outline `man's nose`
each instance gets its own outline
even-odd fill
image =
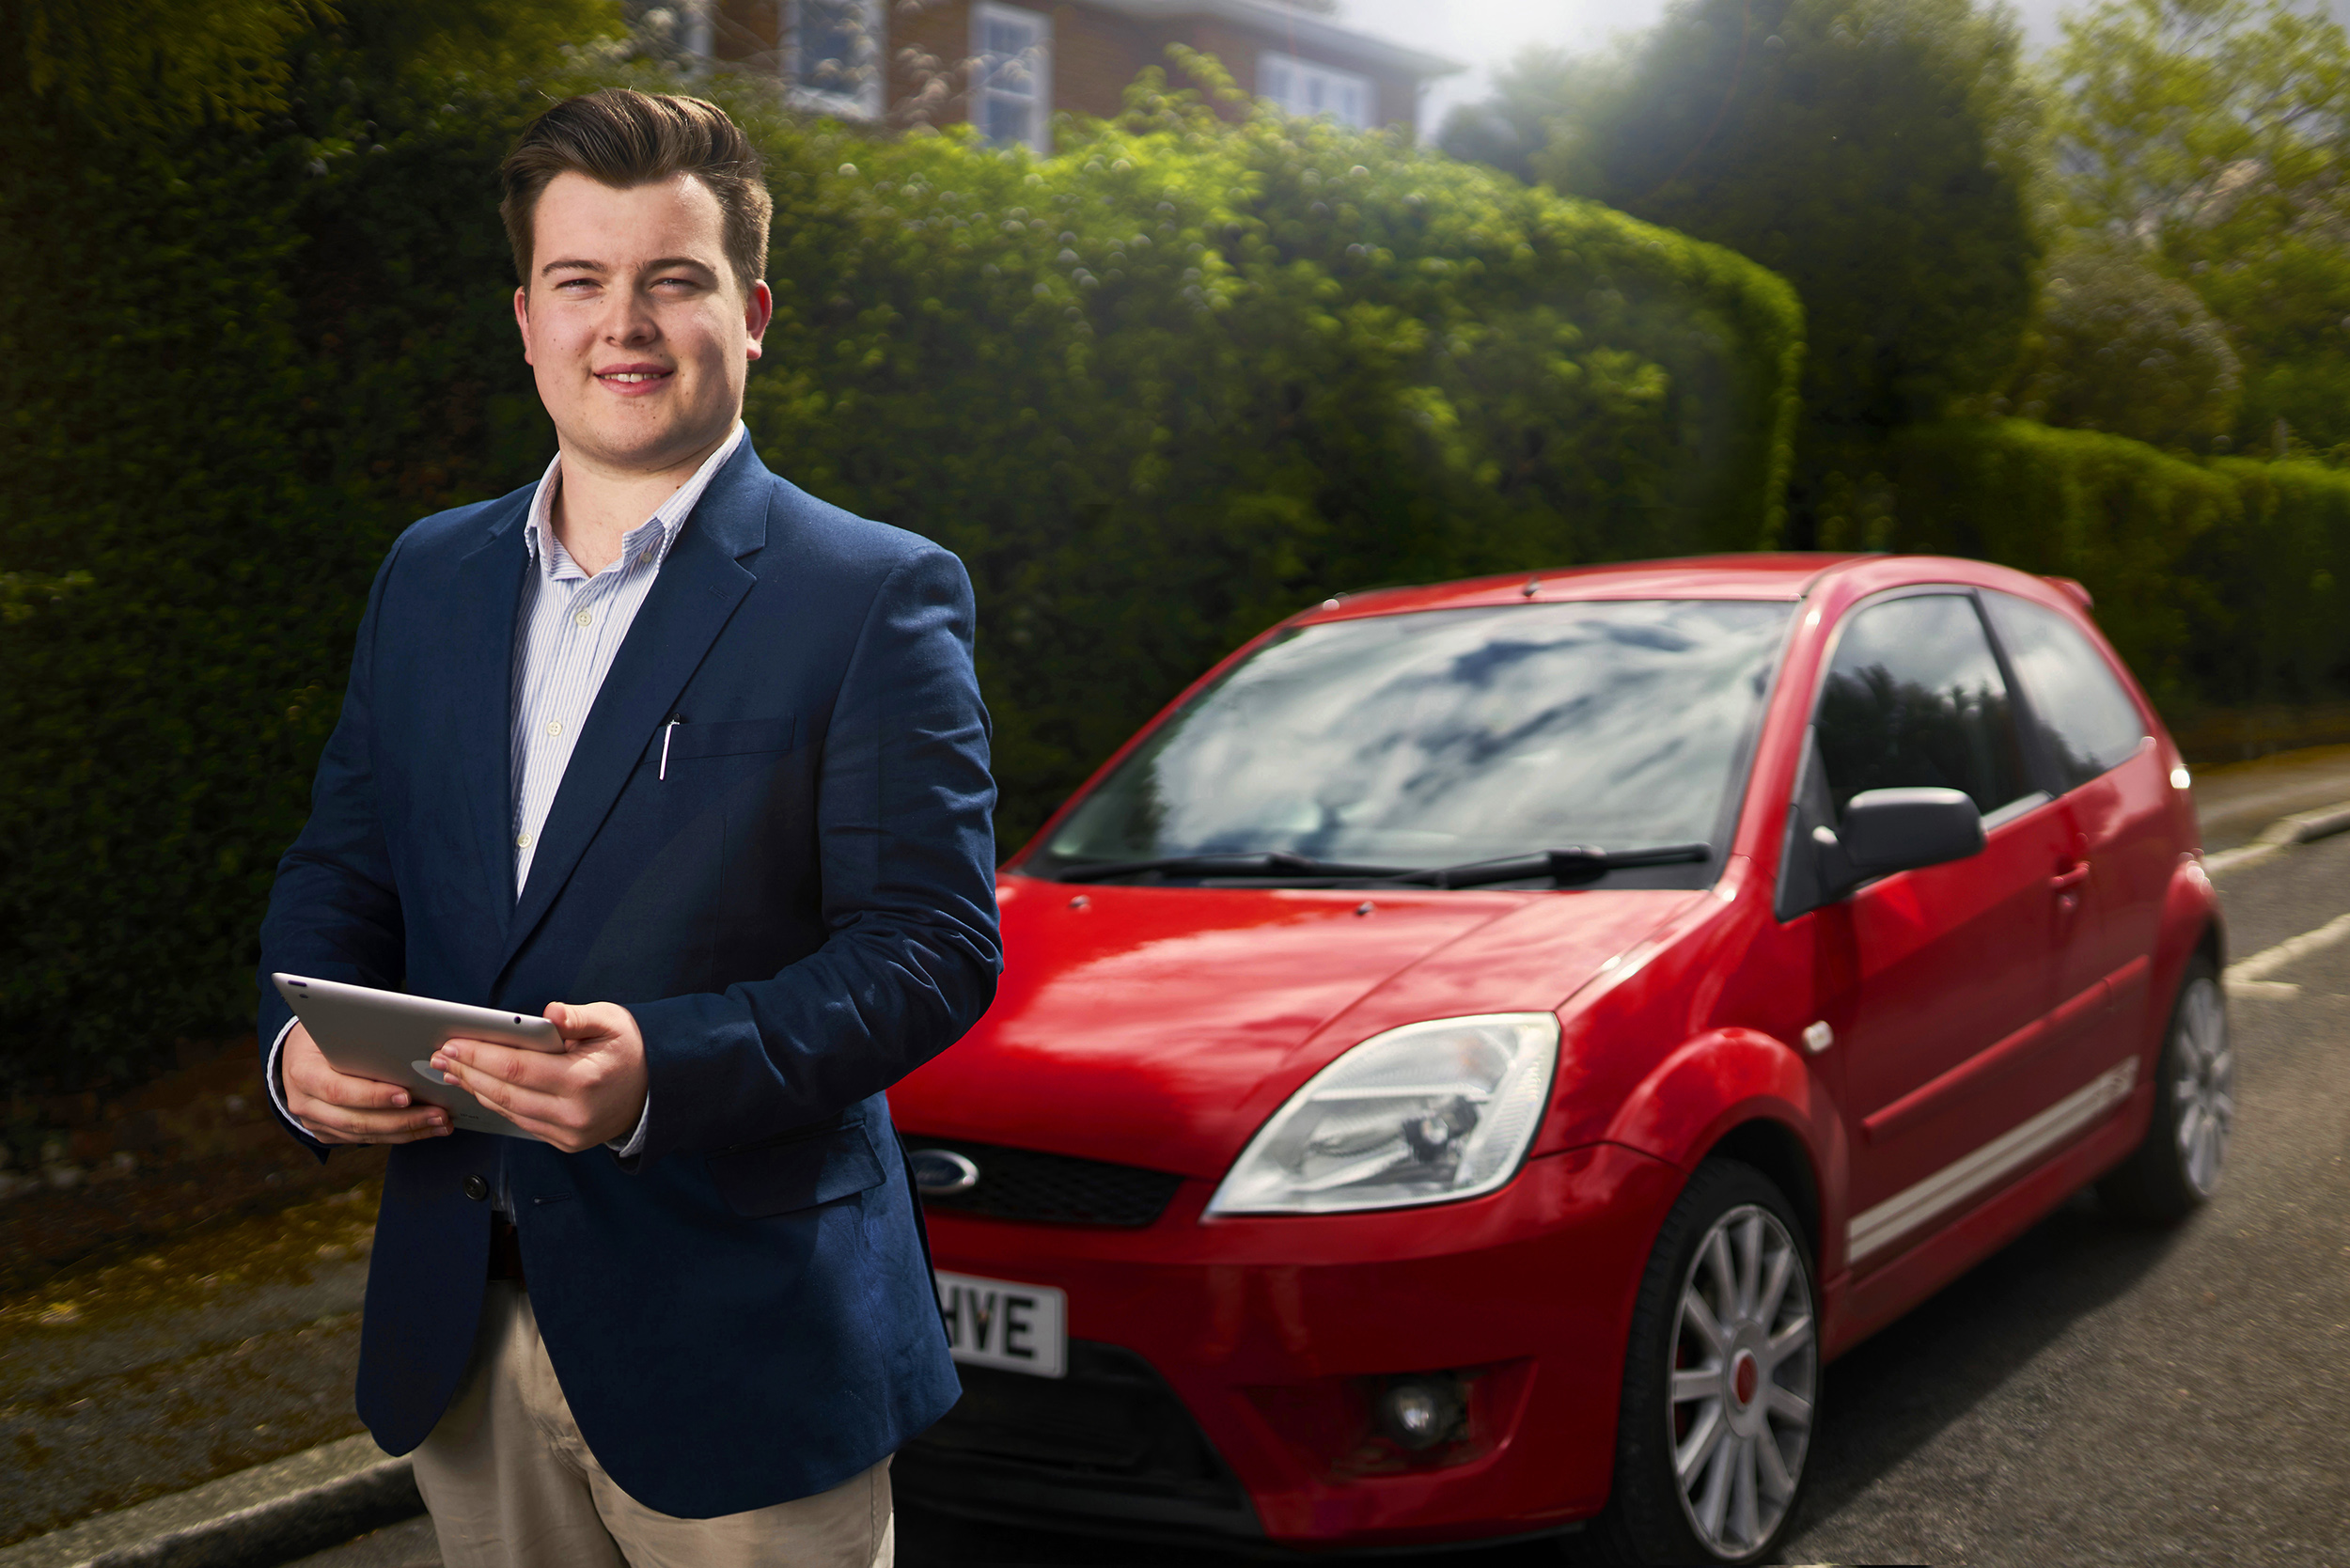
[[[603,336],[607,341],[616,344],[645,343],[657,336],[658,330],[655,318],[650,307],[650,302],[633,290],[616,290],[607,295],[605,319],[602,324]]]

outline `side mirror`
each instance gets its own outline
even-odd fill
[[[1812,837],[1820,852],[1822,881],[1839,897],[1866,879],[1963,859],[1981,852],[1986,843],[1981,812],[1963,792],[1942,788],[1900,788],[1870,791],[1856,795],[1844,808],[1840,831],[1815,827]]]

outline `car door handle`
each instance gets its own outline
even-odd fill
[[[2050,880],[2050,889],[2060,894],[2069,894],[2076,890],[2090,878],[2091,866],[2084,861],[2054,875]]]

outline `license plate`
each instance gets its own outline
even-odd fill
[[[1059,1289],[936,1271],[933,1278],[954,1360],[1048,1377],[1064,1375],[1066,1353],[1066,1297]]]

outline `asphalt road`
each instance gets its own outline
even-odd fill
[[[1810,1488],[1783,1561],[1978,1564],[2350,1564],[2350,1465],[2342,1441],[2350,1424],[2350,939],[2285,964],[2230,1003],[2239,1064],[2237,1135],[2222,1193],[2201,1215],[2174,1231],[2152,1231],[2108,1218],[2086,1192],[1916,1311],[1829,1367]],[[2244,868],[2222,880],[2232,960],[2244,959],[2350,912],[2350,834]],[[972,1525],[904,1510],[899,1517],[903,1568],[1012,1568],[1016,1565],[1214,1565],[1257,1560]],[[438,1561],[422,1521],[309,1560],[314,1568],[406,1568]],[[1560,1561],[1548,1544],[1426,1558],[1473,1568],[1526,1568]]]

